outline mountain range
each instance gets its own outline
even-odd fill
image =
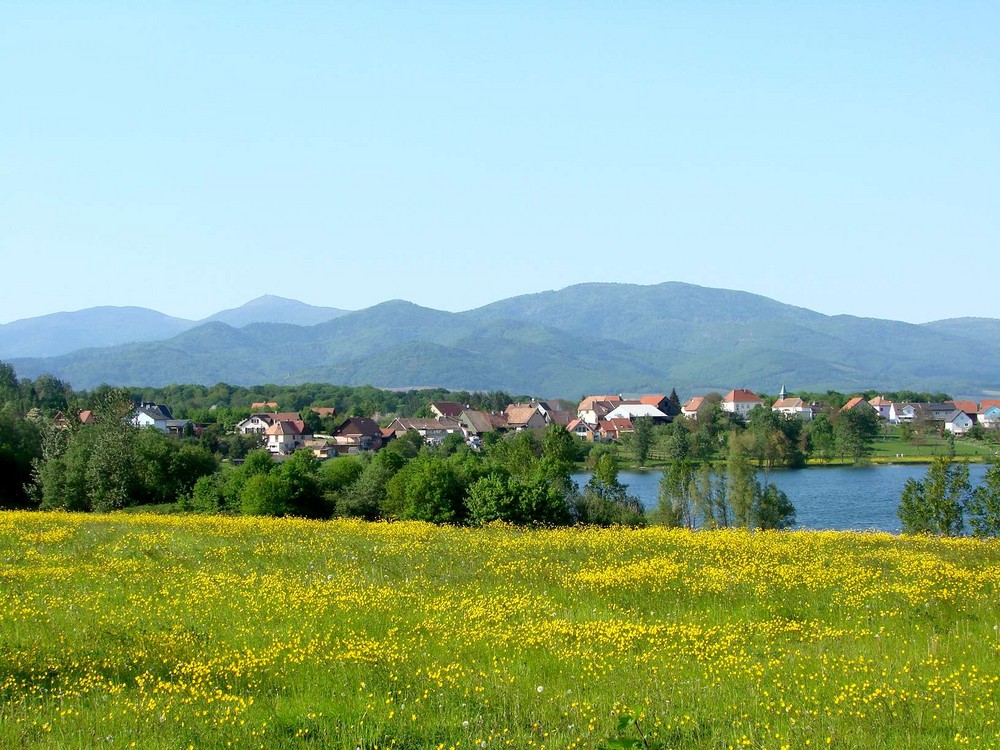
[[[142,308],[96,308],[17,321],[0,326],[0,359],[10,360],[23,377],[50,373],[84,389],[101,383],[156,387],[173,383],[287,384],[314,381],[397,388],[429,386],[507,391],[574,398],[585,392],[679,391],[689,393],[744,387],[775,393],[783,383],[793,390],[925,389],[972,397],[1000,392],[1000,319],[958,318],[919,325],[844,315],[830,316],[749,293],[668,282],[652,286],[594,283],[506,299],[472,310],[452,314],[394,299],[354,313],[268,296],[199,321],[183,320]]]

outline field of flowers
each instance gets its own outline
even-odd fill
[[[1000,747],[1000,541],[899,538],[881,534],[704,532],[659,529],[527,531],[500,526],[477,530],[410,523],[381,524],[240,518],[14,513],[0,513],[0,747],[68,747],[599,748],[614,740],[644,740],[648,747],[750,748]]]

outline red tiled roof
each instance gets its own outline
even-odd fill
[[[963,401],[953,401],[955,408],[967,414],[975,414],[978,412],[978,408],[975,403],[976,402],[961,400]]]
[[[980,403],[980,412],[984,412],[990,408],[994,406],[1000,407],[1000,399],[983,399]]]
[[[290,420],[277,420],[266,429],[264,434],[269,436],[280,435],[298,435],[302,434],[301,423]]]
[[[704,403],[705,397],[698,396],[690,398],[683,406],[682,409],[686,411],[697,411],[702,405]]]
[[[848,411],[853,409],[863,403],[867,404],[863,397],[859,396],[851,399],[842,407],[841,411]]]
[[[654,406],[658,407],[661,403],[667,400],[666,396],[662,394],[649,394],[638,397],[641,404]]]
[[[722,401],[730,403],[763,403],[763,401],[753,392],[747,389],[734,389],[729,392]]]

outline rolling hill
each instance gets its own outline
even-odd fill
[[[676,388],[683,391],[726,390],[737,385],[773,392],[783,383],[794,389],[883,389],[945,390],[964,395],[984,394],[1000,386],[1000,347],[983,345],[1000,321],[944,321],[923,325],[849,316],[829,316],[748,293],[671,282],[655,285],[583,284],[556,291],[514,297],[461,313],[443,312],[396,300],[306,326],[267,322],[234,327],[218,321],[204,323],[163,340],[77,351],[56,357],[13,360],[19,374],[33,376],[47,371],[83,388],[102,383],[155,386],[176,382],[249,384],[318,381],[397,387],[440,385],[453,388],[496,389],[574,398],[586,391],[630,392]]]

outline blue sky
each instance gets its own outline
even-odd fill
[[[0,8],[0,257],[4,280],[0,322],[103,304],[144,306],[195,319],[267,293],[353,310],[398,297],[439,309],[466,310],[500,298],[591,281],[654,283],[673,280],[749,291],[824,312],[922,321],[966,315],[1000,317],[1000,296],[988,292],[1000,274],[1000,9],[996,2],[740,3],[217,3],[27,3]]]

